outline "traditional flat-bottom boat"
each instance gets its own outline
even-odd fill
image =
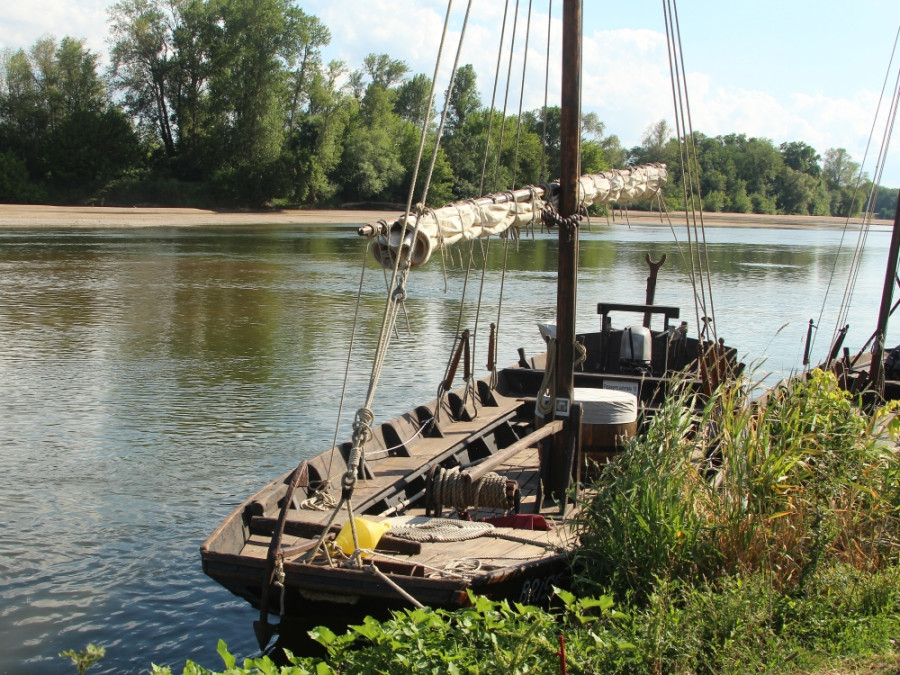
[[[656,263],[652,263],[644,305],[598,304],[599,330],[578,335],[575,329],[579,210],[596,205],[656,197],[668,173],[661,164],[580,176],[580,1],[566,0],[563,13],[562,151],[560,181],[432,209],[408,209],[397,221],[363,228],[377,260],[393,271],[367,399],[356,415],[352,439],[299,464],[242,502],[201,546],[204,572],[260,610],[257,634],[262,647],[272,635],[269,614],[326,621],[337,613],[346,621],[389,609],[421,605],[450,608],[467,605],[474,594],[525,602],[540,602],[567,579],[569,556],[578,542],[575,526],[578,504],[570,496],[582,486],[582,472],[610,458],[637,430],[640,420],[663,401],[672,377],[687,378],[707,391],[737,366],[734,350],[715,340],[690,338],[676,308],[653,305]],[[437,398],[376,426],[371,408],[378,373],[406,291],[406,276],[439,248],[483,236],[507,236],[539,219],[559,233],[556,326],[543,328],[548,352],[500,370],[489,364],[490,377],[476,381],[470,370],[468,332],[462,332]],[[643,315],[642,323],[614,330],[610,315],[624,310]],[[453,389],[454,373],[462,360],[464,387]],[[493,335],[488,350],[488,364],[495,363]],[[662,318],[662,327],[650,328],[652,317]]]
[[[573,524],[577,509],[561,496],[582,474],[611,459],[637,431],[638,424],[662,402],[673,377],[691,377],[698,389],[705,387],[699,364],[712,352],[719,369],[738,370],[735,350],[689,337],[683,324],[669,325],[679,308],[601,303],[597,306],[603,330],[576,336],[585,349],[583,364],[574,374],[574,395],[569,415],[544,422],[535,408],[545,384],[547,353],[500,370],[494,383],[485,378],[374,427],[363,446],[352,497],[356,544],[349,530],[350,510],[334,511],[336,485],[345,491],[354,448],[351,441],[329,450],[277,478],[239,505],[201,547],[204,572],[255,607],[288,618],[360,617],[418,604],[449,609],[469,604],[469,593],[524,602],[540,602],[569,577],[568,556],[577,542]],[[662,315],[663,327],[652,331],[641,325],[613,330],[608,316],[613,311]],[[562,476],[552,474],[550,438],[572,423],[578,425],[563,451]],[[548,496],[555,484],[564,486]]]

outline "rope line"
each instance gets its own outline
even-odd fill
[[[496,97],[499,80],[500,67],[502,62],[503,46],[507,23],[509,6],[510,0],[506,0],[504,7],[504,14],[503,18],[496,62],[490,111],[482,166],[478,194],[484,194],[484,186],[487,169],[487,162],[490,155],[490,150],[494,118],[496,110]]]
[[[541,183],[547,181],[546,170],[547,120],[548,100],[549,67],[550,57],[551,32],[552,22],[552,0],[548,0],[548,13],[546,50],[545,65],[544,88],[544,99],[542,111],[542,119],[543,127],[541,143],[541,159],[539,179]]]
[[[516,38],[519,8],[519,0],[516,0],[515,11],[513,19],[513,28],[510,46],[504,99],[503,114],[501,122],[500,134],[494,170],[494,175],[492,187],[492,192],[498,192],[500,162],[505,134],[506,120],[506,116],[512,72],[512,65]]]
[[[699,178],[699,165],[691,119],[686,77],[677,11],[676,0],[663,0],[663,8],[667,38],[667,47],[670,70],[677,138],[681,139],[679,146],[682,167],[687,239],[687,244],[690,257],[690,275],[693,288],[698,337],[707,333],[701,319],[706,315],[711,319],[709,340],[716,341],[714,306],[713,308],[708,250],[705,234]],[[695,235],[691,239],[691,230]]]
[[[876,165],[873,187],[864,210],[864,220],[861,226],[853,256],[848,277],[838,311],[831,340],[832,345],[836,341],[842,325],[846,322],[861,263],[862,251],[870,229],[870,212],[881,177],[896,118],[900,91],[900,70],[898,70],[893,93]],[[875,112],[853,197],[854,201],[862,179],[864,166],[872,141],[896,54],[900,37],[900,29],[898,27]],[[818,317],[818,325],[821,325],[829,293],[837,271],[838,260],[850,225],[849,215],[845,222]],[[811,342],[810,351],[815,339],[815,335]]]
[[[523,61],[516,132],[513,165],[513,172],[511,188],[515,190],[517,180],[519,165],[518,158],[522,124],[522,111],[524,99],[525,80],[526,76],[528,55],[528,49],[530,38],[530,31],[532,11],[532,4],[533,0],[529,0],[526,25],[525,38],[525,43],[523,51]]]

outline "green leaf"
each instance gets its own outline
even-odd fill
[[[554,592],[564,603],[567,608],[571,608],[571,606],[575,603],[576,599],[575,595],[569,591],[554,587]]]
[[[224,663],[227,671],[228,670],[235,668],[236,658],[228,652],[227,644],[221,638],[218,642],[217,651]]]
[[[585,598],[580,601],[581,606],[585,609],[597,608],[598,607],[602,610],[607,610],[614,606],[615,604],[614,600],[609,596],[601,596],[597,598]]]

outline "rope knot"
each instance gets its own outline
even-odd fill
[[[361,408],[357,410],[353,426],[353,431],[354,445],[361,445],[370,439],[372,432],[371,427],[374,420],[374,414],[369,408]]]

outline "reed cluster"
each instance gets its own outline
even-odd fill
[[[737,575],[762,574],[777,591],[790,594],[805,591],[821,564],[839,564],[870,573],[896,564],[900,555],[900,458],[891,439],[897,428],[896,403],[865,413],[830,373],[815,371],[808,376],[784,383],[754,403],[741,382],[721,388],[700,407],[697,394],[683,386],[648,423],[647,432],[634,440],[624,454],[600,473],[594,490],[584,504],[576,563],[580,593],[612,592],[615,597],[639,602],[649,597],[661,583],[674,581],[704,583]]]

